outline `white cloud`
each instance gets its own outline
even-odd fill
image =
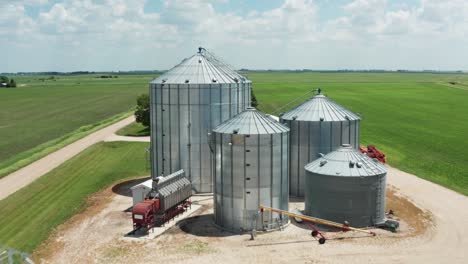
[[[308,0],[285,0],[280,6],[263,11],[253,10],[246,14],[216,10],[214,2],[206,0],[165,0],[157,13],[145,13],[146,0],[65,0],[55,3],[34,18],[26,14],[26,6],[48,4],[47,0],[19,0],[0,3],[0,36],[8,40],[0,44],[0,48],[21,57],[25,54],[35,54],[40,58],[35,62],[41,70],[92,69],[124,69],[167,68],[175,63],[174,58],[193,53],[198,45],[205,45],[241,67],[267,68],[319,68],[364,67],[395,67],[386,62],[400,58],[401,54],[409,54],[417,47],[425,46],[426,52],[433,52],[441,47],[447,47],[455,41],[461,45],[468,42],[468,1],[462,0],[443,1],[433,0],[422,0],[417,6],[399,5],[390,7],[387,0],[354,0],[342,6],[344,14],[340,17],[320,21],[320,6],[317,2]],[[12,60],[6,68],[23,71],[21,64],[28,65],[20,60]],[[454,65],[463,65],[462,56],[455,61]],[[401,60],[402,65],[415,66]],[[421,63],[428,62],[428,58],[421,58]],[[460,48],[453,50],[460,52]]]

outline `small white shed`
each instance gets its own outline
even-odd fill
[[[147,194],[151,191],[152,187],[152,179],[150,179],[146,181],[138,184],[130,188],[132,192],[133,201],[133,205],[134,205],[144,200]]]

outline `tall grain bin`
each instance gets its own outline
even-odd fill
[[[264,213],[263,218],[258,213],[260,204],[288,211],[288,161],[289,129],[271,118],[259,112],[250,106],[248,109],[214,129],[212,135],[212,144],[215,178],[214,198],[215,220],[216,224],[226,229],[234,231],[257,229],[271,229],[276,228],[280,225],[287,223],[288,219],[275,213]]]
[[[386,176],[386,167],[375,159],[371,159],[366,155],[361,153],[347,144],[342,147],[316,160],[305,166],[306,173],[305,182],[305,210],[307,215],[342,223],[347,220],[352,226],[359,227],[373,226],[384,222],[385,214]]]
[[[208,143],[209,132],[218,125],[242,111],[250,105],[251,82],[230,68],[204,49],[199,47],[199,52],[189,58],[185,59],[179,64],[150,83],[151,119],[151,168],[153,177],[169,174],[183,168],[188,178],[191,180],[193,189],[197,192],[211,192],[213,181],[210,154]]]
[[[300,197],[304,197],[304,179],[305,175],[304,166],[308,163],[318,158],[320,153],[325,154],[337,149],[343,144],[350,144],[357,149],[359,146],[360,117],[354,113],[328,98],[323,95],[317,95],[280,116],[280,122],[286,124],[290,129],[290,195]]]

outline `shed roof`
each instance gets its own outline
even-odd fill
[[[151,81],[151,83],[156,84],[166,83],[169,84],[204,84],[227,83],[240,83],[251,82],[246,78],[238,73],[211,53],[200,47],[198,52],[194,55],[185,59],[180,63],[160,76]]]
[[[308,100],[287,112],[282,115],[281,118],[287,120],[310,121],[326,121],[324,122],[336,121],[359,120],[360,118],[359,116],[346,108],[338,104],[324,95],[319,94],[314,96]]]
[[[269,134],[284,133],[289,131],[289,128],[278,122],[273,119],[273,118],[258,111],[252,107],[248,107],[247,109],[228,120],[216,127],[213,131],[217,133],[232,134],[242,134],[246,135],[257,134]]]
[[[372,159],[366,155],[353,148],[349,145],[344,145],[338,149],[306,165],[305,170],[316,174],[332,176],[353,177],[377,176],[387,172],[385,166],[376,159]]]
[[[152,184],[153,180],[151,179],[148,180],[133,186],[129,189],[133,190],[134,190],[134,189],[142,187],[152,189]]]

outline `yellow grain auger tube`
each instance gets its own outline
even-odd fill
[[[376,233],[365,229],[356,228],[352,227],[345,223],[343,224],[323,219],[302,215],[282,210],[260,205],[260,213],[263,213],[265,211],[269,211],[292,217],[301,219],[307,223],[308,222],[339,228],[342,232],[352,231],[364,233],[374,236],[376,236]],[[319,235],[320,236],[319,243],[321,244],[325,243],[326,238],[323,235],[317,228],[312,225],[309,225],[310,228],[313,229],[312,234],[315,237]]]

